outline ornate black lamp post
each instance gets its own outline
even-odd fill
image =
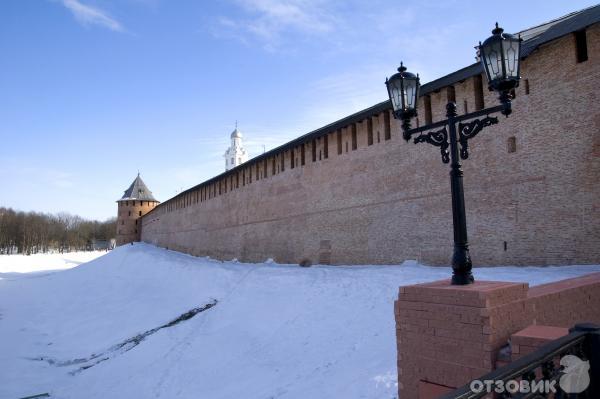
[[[519,85],[520,38],[507,34],[496,23],[496,28],[492,31],[493,35],[479,45],[480,58],[487,77],[489,90],[498,92],[501,105],[458,116],[455,102],[449,102],[446,107],[448,119],[411,130],[410,119],[417,115],[417,103],[420,85],[419,77],[407,71],[403,64],[398,68],[398,72],[386,81],[388,92],[393,108],[394,118],[402,120],[403,138],[408,141],[415,134],[414,143],[426,142],[439,147],[443,163],[452,163],[450,170],[454,237],[454,250],[452,258],[453,275],[451,284],[458,285],[473,284],[472,265],[468,245],[462,173],[460,161],[468,158],[468,140],[474,137],[485,127],[498,123],[498,118],[489,115],[498,112],[508,117],[511,112],[511,98],[510,91]]]

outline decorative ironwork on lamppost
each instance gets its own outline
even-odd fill
[[[472,265],[468,244],[463,184],[463,175],[460,159],[465,160],[469,157],[468,141],[474,137],[485,127],[498,123],[498,118],[490,115],[499,112],[507,117],[512,112],[510,91],[518,86],[520,78],[520,38],[505,33],[497,24],[491,36],[478,46],[479,56],[488,81],[488,90],[498,92],[501,105],[458,116],[455,102],[449,102],[446,106],[446,120],[411,129],[410,119],[417,115],[417,104],[420,87],[419,76],[409,72],[402,63],[396,74],[385,80],[393,110],[394,117],[402,121],[403,137],[407,142],[414,136],[414,144],[425,142],[440,148],[442,163],[450,163],[450,169],[454,240],[454,249],[452,257],[452,265],[453,269],[452,284],[457,285],[473,284]]]

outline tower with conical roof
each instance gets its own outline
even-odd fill
[[[236,124],[236,128],[231,134],[231,145],[226,151],[224,155],[225,161],[226,170],[229,170],[247,161],[248,159],[248,155],[247,151],[243,148],[242,141],[242,134],[238,129]]]
[[[136,241],[140,241],[141,233],[141,217],[154,208],[159,202],[153,197],[152,193],[145,184],[138,173],[136,177],[124,194],[117,202],[118,206],[117,231],[116,245],[121,245]]]

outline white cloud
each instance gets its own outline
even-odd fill
[[[272,51],[280,48],[284,43],[284,35],[290,34],[300,34],[304,36],[322,36],[334,31],[339,22],[329,7],[329,2],[322,0],[234,0],[245,12],[246,16],[236,20],[223,17],[217,19],[218,29],[213,33],[221,38],[227,36],[240,39],[250,36],[264,44],[265,49]],[[242,41],[247,43],[247,39]]]
[[[104,11],[98,8],[88,5],[83,4],[78,0],[62,0],[63,5],[70,10],[78,22],[85,26],[94,25],[98,25],[117,32],[122,32],[123,28],[121,24]]]

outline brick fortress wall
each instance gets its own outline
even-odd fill
[[[291,149],[271,152],[266,159],[252,160],[224,175],[187,191],[162,204],[142,218],[141,240],[187,253],[225,259],[237,258],[244,261],[263,261],[270,257],[279,262],[297,262],[306,259],[314,263],[349,264],[387,264],[412,259],[431,264],[448,264],[452,248],[452,226],[449,167],[441,162],[438,148],[425,144],[414,145],[403,141],[400,126],[387,110],[370,116]],[[486,129],[470,142],[470,158],[463,163],[465,194],[471,252],[475,265],[527,265],[600,263],[600,67],[600,26],[596,24],[587,29],[589,61],[576,63],[575,37],[571,34],[544,45],[523,61],[521,72],[523,79],[513,102],[513,115]],[[475,76],[428,94],[419,100],[419,121],[422,125],[427,117],[426,103],[430,103],[432,121],[443,119],[447,100],[454,97],[460,113],[477,109],[498,104],[495,94],[488,92],[483,76],[484,97],[476,97],[481,77]]]

